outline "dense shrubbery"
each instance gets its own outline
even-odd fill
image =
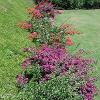
[[[23,29],[25,29],[30,33],[28,37],[35,45],[34,47],[24,48],[22,51],[27,52],[28,56],[22,63],[21,65],[22,69],[23,69],[21,73],[17,75],[17,86],[19,90],[17,97],[16,96],[17,100],[93,100],[94,95],[97,93],[97,89],[94,84],[96,80],[96,78],[91,77],[92,67],[95,62],[95,61],[91,59],[87,59],[81,56],[83,52],[84,54],[84,50],[80,50],[76,53],[72,55],[73,54],[70,54],[68,50],[68,46],[72,46],[74,43],[72,39],[71,40],[71,35],[80,33],[72,28],[71,26],[67,24],[59,26],[59,27],[54,25],[54,20],[55,14],[60,13],[62,12],[58,11],[55,11],[52,4],[47,0],[43,0],[42,2],[37,5],[33,8],[29,8],[28,10],[29,16],[30,14],[29,19],[25,22],[20,23],[19,26]]]
[[[72,84],[71,80],[68,76],[64,76],[64,75],[62,76],[57,76],[59,77],[52,76],[52,79],[46,82],[47,83],[38,84],[34,82],[30,81],[31,82],[27,85],[25,87],[22,91],[20,91],[19,95],[17,97],[18,100],[83,100],[81,94],[80,96],[78,92],[79,86],[79,85],[78,83],[77,85],[77,80],[73,78],[74,80],[74,82],[76,82],[74,85],[73,83],[73,89],[72,87],[71,83]],[[70,80],[70,84],[69,82]]]
[[[66,9],[78,9],[83,8],[86,9],[84,8],[89,9],[93,8],[91,9],[96,8],[100,8],[100,0],[49,0],[51,1],[57,6],[55,7]],[[40,1],[42,0],[35,0],[39,2]]]

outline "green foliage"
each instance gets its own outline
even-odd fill
[[[68,9],[74,9],[79,8],[77,9],[84,8],[88,8],[86,9],[91,8],[100,8],[100,0],[52,0],[53,3],[63,8]]]
[[[17,99],[20,100],[82,100],[81,95],[79,95],[78,90],[79,84],[77,84],[75,83],[75,79],[72,81],[74,81],[73,85],[74,84],[72,88],[72,86],[70,78],[67,77],[69,76],[62,76],[56,77],[54,75],[52,79],[45,83],[38,84],[32,81],[29,82],[23,90],[21,90],[17,96]]]
[[[29,40],[26,39],[26,34],[28,34],[19,28],[16,28],[17,21],[21,21],[22,19],[26,18],[25,8],[26,8],[31,5],[32,7],[32,3],[31,0],[4,0],[0,0],[0,22],[0,44],[1,51],[0,52],[0,73],[0,96],[1,100],[15,100],[14,97],[16,92],[15,81],[15,77],[18,72],[19,72],[18,67],[20,70],[20,62],[21,64],[23,57],[24,59],[24,54],[18,49],[21,49],[23,47],[29,46],[30,44]],[[93,53],[88,55],[89,57],[91,56],[97,58],[95,59],[100,59],[100,51],[99,53],[100,48],[100,44],[99,42],[100,36],[99,32],[100,32],[99,22],[100,18],[100,10],[91,10],[87,11],[83,10],[77,11],[73,10],[75,11],[65,11],[65,13],[56,19],[57,21],[55,22],[59,23],[59,24],[64,22],[66,17],[68,18],[70,17],[74,20],[69,20],[71,23],[72,24],[76,25],[78,29],[79,29],[85,33],[85,36],[84,34],[76,37],[74,37],[76,41],[77,42],[81,41],[81,47],[86,49],[87,50],[93,50]],[[98,76],[100,72],[99,68],[100,62],[97,67],[97,69],[98,69],[96,74],[98,74]],[[99,96],[94,100],[99,100],[100,98],[100,96]],[[98,85],[100,89],[100,80],[97,85]],[[99,0],[94,0],[95,2]],[[17,68],[16,66],[19,64],[19,65]],[[31,95],[31,93],[27,92],[28,93]],[[21,100],[24,100],[25,99],[21,99]],[[19,8],[20,10],[17,9]],[[92,41],[89,40],[91,39]],[[20,99],[16,99],[19,100],[20,100]],[[12,1],[12,3],[10,2]],[[83,28],[84,26],[84,30]],[[84,36],[84,40],[83,38]],[[31,100],[30,98],[29,100]],[[4,97],[1,97],[2,96]]]
[[[88,98],[88,95],[86,94],[90,93],[90,98],[93,98],[94,94],[97,94],[93,90],[92,88],[91,93],[89,92],[91,91],[87,91],[88,88],[88,81],[90,81],[90,77],[88,75],[90,69],[89,68],[92,63],[92,61],[86,59],[86,60],[79,55],[76,55],[80,53],[78,53],[74,56],[67,53],[69,52],[65,52],[65,48],[63,43],[59,46],[63,45],[63,48],[60,47],[60,50],[58,46],[54,45],[53,49],[46,45],[42,45],[42,51],[39,47],[38,51],[40,52],[36,52],[36,56],[33,56],[26,59],[25,60],[22,64],[22,68],[27,68],[28,66],[36,63],[40,65],[41,69],[41,70],[37,65],[35,69],[33,69],[35,66],[32,67],[32,69],[28,69],[24,71],[23,75],[18,75],[17,79],[17,83],[24,86],[24,88],[21,88],[21,92],[20,90],[17,97],[18,100],[23,100],[21,99],[28,100],[72,100],[83,100],[83,98]],[[52,16],[41,16],[40,12],[35,8],[32,13],[33,13],[31,21],[28,22],[30,23],[25,23],[25,28],[25,29],[29,29],[29,32],[34,36],[33,32],[35,31],[35,32],[39,33],[39,36],[41,40],[43,40],[44,41],[40,43],[46,43],[50,42],[47,40],[49,39],[48,34],[50,34],[50,31],[52,30],[55,32],[51,33],[51,37],[53,33],[54,38],[55,38],[55,34],[59,32],[59,30],[63,30],[61,26],[59,27],[61,28],[52,27],[52,25],[50,25],[50,21],[46,20],[48,19]],[[76,8],[80,7],[80,6],[82,2],[71,0],[73,1],[69,2],[69,6],[73,7],[72,5],[76,4],[75,7]],[[59,36],[64,32],[60,31]],[[91,87],[91,89],[94,85],[89,84]],[[42,14],[41,8],[38,8],[41,12]],[[47,11],[47,7],[43,12]],[[83,92],[85,88],[86,92]],[[32,52],[35,50],[29,50],[29,51],[33,51]],[[25,50],[28,51],[28,48]],[[35,37],[38,39],[40,39],[39,38]],[[51,9],[50,12],[52,12]],[[52,58],[53,60],[53,61],[51,60]],[[38,7],[41,5],[37,6]],[[44,10],[44,5],[43,8]],[[47,26],[49,25],[50,27]],[[23,28],[24,30],[24,27],[22,27]],[[60,43],[59,41],[58,44]],[[61,54],[59,53],[62,52]],[[79,88],[82,87],[84,88]],[[37,14],[38,12],[38,16]],[[31,33],[30,31],[31,29]]]
[[[38,20],[33,18],[29,21],[32,25],[32,30],[30,30],[30,33],[35,32],[39,33],[38,34],[38,37],[37,38],[33,38],[32,42],[34,42],[34,44],[38,47],[40,43],[52,44],[54,41],[54,40],[59,38],[60,42],[65,43],[66,43],[66,39],[64,38],[66,35],[66,34],[63,28],[61,29],[58,28],[60,27],[54,26],[52,28],[50,20],[46,14],[43,15],[46,17],[42,17],[42,18]],[[61,32],[62,31],[61,37],[58,33],[60,33]]]
[[[39,33],[39,40],[38,38],[37,42],[45,42],[43,41],[47,42],[47,40],[49,40],[50,35],[49,37],[50,34],[49,33],[52,29],[50,23],[50,21],[48,17],[44,17],[46,18],[43,18],[39,20],[32,19],[31,22],[33,27],[32,31],[34,32],[34,31]]]
[[[35,65],[27,68],[23,74],[27,77],[29,78],[27,79],[37,82],[39,81],[41,77],[41,73],[40,66],[36,64]]]

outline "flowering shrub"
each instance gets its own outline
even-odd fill
[[[42,15],[39,10],[33,8],[29,8],[28,11],[29,14],[32,14],[35,19],[39,19],[43,16]]]
[[[81,33],[77,31],[72,28],[71,25],[65,24],[66,25],[62,25],[59,27],[54,25],[54,19],[56,14],[60,14],[62,12],[58,10],[56,10],[54,9],[52,4],[48,1],[50,0],[44,0],[42,1],[37,5],[33,8],[30,8],[27,10],[30,16],[29,17],[28,21],[19,23],[19,25],[22,29],[26,29],[30,34],[29,34],[28,38],[33,41],[35,40],[35,42],[42,43],[50,44],[50,43],[52,44],[54,42],[59,42],[66,43],[66,39],[65,36],[68,35],[78,34]]]
[[[34,49],[27,49],[29,48],[24,49],[24,52],[31,52],[32,54],[32,56],[28,58],[25,59],[25,61],[23,61],[22,65],[21,65],[24,69],[33,64],[38,64],[40,67],[43,74],[43,78],[45,78],[46,74],[49,78],[49,74],[52,74],[53,72],[57,74],[58,75],[63,74],[69,70],[70,69],[72,69],[74,74],[76,74],[74,75],[78,77],[77,78],[81,79],[87,76],[91,68],[90,67],[94,62],[95,61],[91,59],[87,59],[83,58],[78,54],[72,55],[67,51],[66,50],[64,46],[63,45],[55,44],[52,46],[50,46],[43,44],[38,50]]]
[[[94,85],[94,79],[90,79],[93,78],[89,76],[92,69],[91,68],[91,67],[94,62],[94,60],[90,59],[86,59],[82,57],[81,57],[80,53],[83,51],[81,50],[76,54],[72,55],[67,51],[63,45],[59,44],[50,45],[42,44],[39,49],[33,48],[24,48],[24,52],[30,52],[33,54],[30,57],[25,59],[25,61],[23,61],[22,65],[21,65],[24,70],[24,77],[30,78],[29,79],[27,84],[30,84],[30,82],[37,83],[38,88],[37,87],[35,91],[34,92],[38,91],[36,95],[34,95],[34,98],[40,98],[39,95],[41,96],[42,94],[43,93],[39,94],[41,90],[37,90],[39,89],[44,87],[46,89],[43,84],[47,84],[47,86],[49,86],[48,83],[54,81],[52,80],[56,78],[58,79],[64,76],[64,78],[69,79],[67,80],[69,81],[64,83],[71,87],[72,91],[71,93],[75,91],[72,88],[74,87],[77,94],[78,95],[82,98],[78,100],[83,100],[81,99],[84,98],[84,100],[92,100],[94,96],[97,92],[97,90],[95,86]],[[68,89],[67,86],[65,92],[69,94],[70,94],[67,89]],[[52,94],[51,91],[48,95],[51,93],[52,96],[55,96],[55,94]],[[62,98],[66,98],[66,94],[65,97],[60,97]],[[46,92],[46,90],[42,90],[45,92]],[[49,100],[49,96],[48,99],[47,98],[45,99]],[[57,85],[59,87],[60,85],[61,84]],[[41,86],[42,84],[44,86],[42,87]],[[20,86],[22,85],[20,82]],[[52,85],[52,87],[56,87],[54,86]],[[31,67],[32,65],[33,67],[33,68]],[[19,78],[18,76],[17,80]],[[68,98],[71,96],[71,95],[68,97]],[[42,99],[38,99],[41,100],[43,100]],[[37,69],[32,69],[35,68]],[[58,89],[60,92],[59,88]],[[77,98],[77,96],[75,97],[76,98]],[[63,99],[58,99],[61,100]],[[23,83],[25,84],[27,83]],[[64,86],[63,88],[65,88]],[[71,99],[67,99],[69,100]],[[63,78],[62,79],[63,81]],[[55,84],[56,86],[56,83]]]
[[[38,84],[36,83],[31,81],[22,91],[20,91],[18,96],[17,97],[18,100],[23,100],[21,99],[28,100],[34,100],[32,99],[37,100],[66,100],[64,99],[71,100],[83,100],[81,96],[80,94],[79,96],[78,90],[78,86],[79,88],[78,84],[76,84],[77,79],[76,81],[75,79],[75,84],[73,84],[73,89],[72,86],[70,84],[71,84],[71,80],[70,83],[69,82],[70,78],[66,78],[69,76],[59,76],[57,77],[52,77],[52,79],[48,81],[44,84]],[[23,96],[24,94],[24,98]]]
[[[75,45],[71,37],[71,35],[78,34],[80,34],[80,32],[72,28],[71,25],[67,24],[62,25],[58,27],[59,26],[54,26],[51,21],[51,18],[55,19],[54,18],[56,12],[58,12],[54,10],[53,5],[48,1],[50,0],[44,0],[41,2],[33,8],[28,8],[28,13],[30,14],[29,21],[20,23],[19,25],[22,29],[26,29],[26,30],[31,33],[27,37],[35,43],[38,42],[39,46],[38,47],[34,47],[24,48],[23,51],[29,53],[29,57],[28,57],[22,62],[21,66],[23,70],[22,73],[17,75],[17,85],[21,90],[17,96],[18,100],[23,100],[21,99],[28,100],[67,100],[93,100],[94,95],[97,94],[97,89],[94,84],[96,80],[89,75],[92,71],[92,66],[95,62],[95,61],[91,59],[87,59],[81,56],[83,52],[84,54],[84,50],[81,50],[73,55],[69,53],[69,52],[67,48],[69,46]],[[23,98],[22,94],[23,95],[25,96]]]

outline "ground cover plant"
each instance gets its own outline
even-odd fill
[[[54,22],[55,13],[60,13],[60,11],[56,11],[53,9],[53,5],[47,0],[43,0],[40,4],[37,5],[33,8],[28,9],[28,13],[30,14],[29,19],[25,22],[20,23],[19,25],[22,29],[26,29],[30,33],[28,37],[30,39],[31,39],[33,43],[34,41],[35,47],[25,48],[22,50],[25,52],[29,52],[27,58],[23,61],[22,65],[21,65],[23,69],[22,73],[17,75],[17,85],[19,89],[19,93],[17,97],[20,100],[24,99],[25,100],[33,100],[31,99],[38,100],[88,100],[93,100],[94,95],[97,94],[97,89],[94,83],[96,80],[96,78],[91,76],[90,74],[93,70],[92,69],[94,63],[95,65],[95,61],[92,59],[88,59],[84,58],[81,54],[84,53],[84,50],[80,50],[77,52],[73,54],[69,53],[68,49],[68,46],[72,46],[73,45],[73,41],[70,37],[70,35],[76,34],[80,34],[81,33],[73,29],[67,24],[59,26],[54,26],[53,20]]]

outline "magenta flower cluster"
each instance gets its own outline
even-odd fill
[[[58,44],[54,44],[53,46],[46,45],[42,45],[40,49],[39,47],[39,50],[31,49],[33,48],[27,48],[23,50],[25,51],[32,52],[33,54],[33,56],[29,58],[26,59],[22,64],[22,68],[25,68],[33,63],[37,63],[41,66],[42,72],[43,70],[44,75],[51,74],[53,72],[54,72],[58,75],[59,75],[66,72],[67,74],[67,71],[71,68],[73,68],[73,72],[76,76],[76,77],[80,79],[85,77],[85,75],[86,77],[90,69],[89,67],[93,62],[93,60],[89,59],[85,59],[83,58],[78,54],[72,56],[71,54],[70,56],[70,53],[66,51],[65,47]]]
[[[84,98],[84,100],[93,100],[94,94],[98,93],[97,92],[97,89],[94,85],[93,83],[89,82],[87,82],[86,85],[80,87],[81,93],[83,94]]]
[[[60,73],[64,73],[63,72],[68,70],[69,68],[69,64],[66,60],[67,55],[66,54],[66,50],[64,46],[59,46],[61,45],[56,44],[52,46],[49,46],[44,44],[44,45],[41,46],[39,50],[35,50],[31,48],[28,48],[23,51],[29,51],[33,53],[33,56],[29,58],[26,59],[22,64],[22,68],[25,68],[33,63],[38,63],[40,66],[44,76],[43,75],[43,80],[47,80],[50,79],[49,75],[53,72],[55,71],[59,76]]]

